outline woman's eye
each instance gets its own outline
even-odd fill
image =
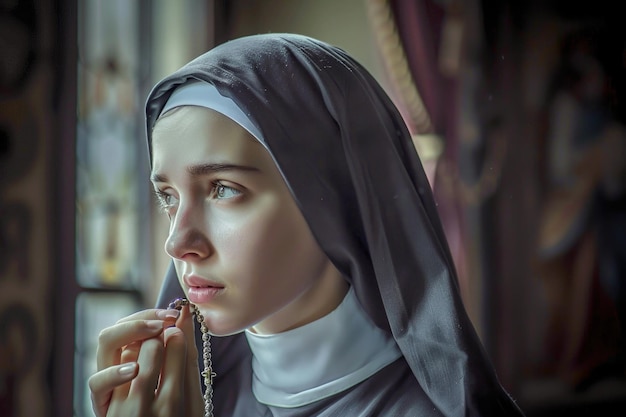
[[[212,196],[217,199],[228,199],[236,197],[242,193],[240,191],[234,188],[225,185],[220,183],[215,183],[212,192]]]
[[[173,207],[176,203],[176,198],[170,194],[167,193],[160,190],[155,190],[157,201],[160,207],[163,211],[167,211]]]

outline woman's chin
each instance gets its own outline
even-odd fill
[[[239,323],[226,322],[222,321],[217,318],[213,317],[209,317],[205,314],[205,324],[211,336],[222,337],[230,336],[241,333],[246,329],[252,326],[242,325]]]
[[[209,332],[210,335],[216,337],[224,337],[231,336],[242,333],[245,329],[241,329],[232,331],[223,330],[225,331],[214,331],[210,329]]]

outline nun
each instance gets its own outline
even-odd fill
[[[499,382],[463,306],[453,263],[426,176],[402,117],[375,79],[358,63],[339,48],[305,36],[292,34],[263,34],[231,40],[203,54],[155,85],[145,106],[152,181],[158,202],[170,224],[165,250],[172,260],[161,290],[157,307],[125,318],[99,334],[98,370],[89,380],[96,416],[189,416],[250,417],[413,416],[418,417],[519,416],[524,415]]]

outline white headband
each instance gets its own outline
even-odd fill
[[[160,113],[162,114],[174,108],[184,106],[198,106],[207,108],[218,112],[229,118],[241,126],[256,138],[259,142],[263,143],[261,133],[251,120],[231,98],[221,95],[215,86],[206,82],[195,80],[184,84],[176,88],[170,96]]]

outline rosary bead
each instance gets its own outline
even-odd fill
[[[180,310],[185,305],[189,305],[190,311],[196,317],[196,321],[200,324],[200,329],[202,333],[203,347],[203,354],[204,370],[200,373],[204,380],[205,390],[203,394],[204,403],[205,417],[213,417],[213,402],[212,404],[213,389],[212,385],[213,379],[216,375],[213,371],[212,366],[211,354],[210,335],[204,321],[204,317],[196,306],[184,298],[179,298],[172,301],[167,308]]]

